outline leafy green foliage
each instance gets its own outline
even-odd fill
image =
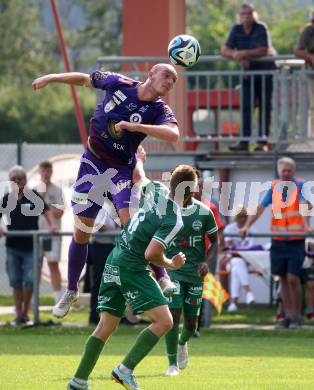
[[[0,31],[2,35],[0,43],[0,142],[16,142],[17,140],[29,142],[53,142],[57,143],[80,142],[71,95],[69,87],[62,85],[50,85],[46,88],[35,93],[31,88],[32,79],[48,73],[64,72],[59,45],[55,32],[49,2],[42,0],[0,0]],[[98,1],[88,2],[75,0],[70,4],[63,1],[58,2],[65,39],[69,54],[73,64],[73,70],[89,72],[93,68],[97,68],[96,59],[100,54],[119,54],[121,39],[121,2]],[[84,88],[77,88],[80,102],[87,129],[89,119],[95,106],[96,100],[95,91]],[[74,16],[81,17],[82,22],[79,27],[72,28],[70,16],[73,20],[73,9],[76,5]],[[46,18],[50,22],[48,26]]]
[[[229,1],[221,0],[187,0],[188,12],[188,19],[187,23],[188,27],[188,32],[196,37],[200,42],[203,54],[210,55],[219,55],[221,48],[226,40],[231,27],[237,22],[238,10],[240,3],[233,0]],[[272,2],[258,1],[254,2],[260,20],[264,22],[268,25],[272,39],[273,45],[279,54],[288,54],[292,52],[299,34],[307,20],[308,10],[306,6],[302,8],[297,0],[289,0],[282,2]],[[223,68],[231,66],[229,64],[224,63]],[[197,68],[204,68],[204,65],[199,64]],[[220,70],[223,66],[219,64]]]
[[[15,80],[23,84],[25,80],[34,75],[40,69],[44,72],[48,71],[51,65],[55,64],[49,53],[49,45],[47,45],[47,34],[43,28],[39,25],[38,20],[39,13],[31,0],[24,0],[22,5],[19,0],[0,0],[0,29],[1,33],[0,48],[1,63],[0,68],[1,82]]]
[[[68,142],[79,143],[80,141],[69,87],[64,85],[50,85],[44,89],[34,92],[31,88],[31,84],[21,89],[16,81],[11,84],[1,87],[0,102],[0,124],[2,131],[0,133],[0,142],[15,142],[19,139],[26,142],[44,142],[59,143]],[[95,95],[93,90],[83,89],[78,89],[79,98],[85,118],[89,118],[95,104]]]
[[[122,0],[117,0],[113,1],[109,0],[95,0],[92,2],[88,2],[84,0],[75,0],[75,2],[82,7],[82,11],[86,19],[85,26],[79,29],[77,33],[77,38],[76,49],[80,54],[77,63],[79,67],[85,66],[90,67],[90,63],[95,63],[95,59],[99,56],[119,55],[121,51],[122,33],[122,24],[121,20],[122,14]]]

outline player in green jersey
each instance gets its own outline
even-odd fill
[[[172,281],[177,287],[177,293],[171,297],[167,298],[174,324],[172,328],[166,335],[166,344],[169,363],[169,366],[166,372],[166,376],[174,376],[179,374],[179,369],[184,369],[188,363],[188,352],[187,341],[194,335],[197,325],[197,321],[202,300],[203,278],[209,271],[211,262],[215,265],[218,248],[218,237],[217,233],[218,229],[212,212],[208,207],[194,198],[190,197],[186,202],[181,210],[184,227],[168,247],[166,255],[171,257],[179,251],[183,252],[186,257],[186,261],[183,267],[176,270],[169,270],[168,273]],[[179,336],[179,325],[182,310],[184,314],[184,322],[180,337]],[[209,250],[205,247],[205,236],[208,236],[211,243]]]
[[[197,184],[197,177],[195,169],[190,166],[181,166],[172,174],[170,182],[170,194],[160,183],[148,182],[142,189],[142,197],[139,209],[125,226],[117,244],[107,260],[102,279],[99,295],[98,311],[100,312],[100,322],[92,335],[88,338],[82,358],[74,377],[68,384],[68,389],[81,390],[89,389],[88,378],[96,363],[105,343],[118,326],[125,309],[126,302],[130,305],[134,314],[145,312],[152,324],[142,331],[138,336],[133,346],[119,365],[112,372],[112,378],[129,390],[140,390],[132,371],[137,365],[151,350],[163,335],[169,331],[174,323],[165,298],[157,282],[151,275],[148,269],[148,262],[170,269],[175,270],[183,266],[186,257],[178,251],[170,258],[166,257],[164,252],[183,226],[180,208]],[[174,197],[178,198],[178,203],[173,201]]]

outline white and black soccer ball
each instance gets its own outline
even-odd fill
[[[171,62],[175,65],[179,65],[185,67],[190,67],[196,64],[199,58],[201,51],[200,45],[197,39],[192,36],[188,35],[178,35],[171,40],[168,47],[168,55]]]

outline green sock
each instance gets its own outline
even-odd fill
[[[74,376],[76,378],[87,380],[95,365],[103,348],[105,343],[101,340],[91,335],[86,342],[85,349],[82,357],[80,363]]]
[[[135,343],[122,362],[122,364],[131,370],[133,370],[138,363],[150,352],[157,343],[159,341],[159,337],[153,333],[150,329],[146,328],[137,336]]]
[[[183,345],[194,335],[195,331],[195,329],[193,330],[189,330],[184,326],[183,325],[182,331],[180,335],[179,341],[179,345]]]
[[[173,365],[177,365],[177,352],[178,348],[179,330],[179,324],[174,324],[172,329],[167,333],[165,337],[167,352],[169,364],[169,366]]]

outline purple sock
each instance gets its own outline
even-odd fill
[[[157,282],[160,278],[165,277],[169,277],[166,271],[166,269],[155,265],[151,263],[150,262],[150,266],[153,270],[155,274],[155,275]]]
[[[77,291],[78,289],[78,282],[82,271],[86,262],[88,251],[88,244],[79,244],[75,242],[73,238],[72,239],[69,247],[68,258],[68,282],[67,289]]]

